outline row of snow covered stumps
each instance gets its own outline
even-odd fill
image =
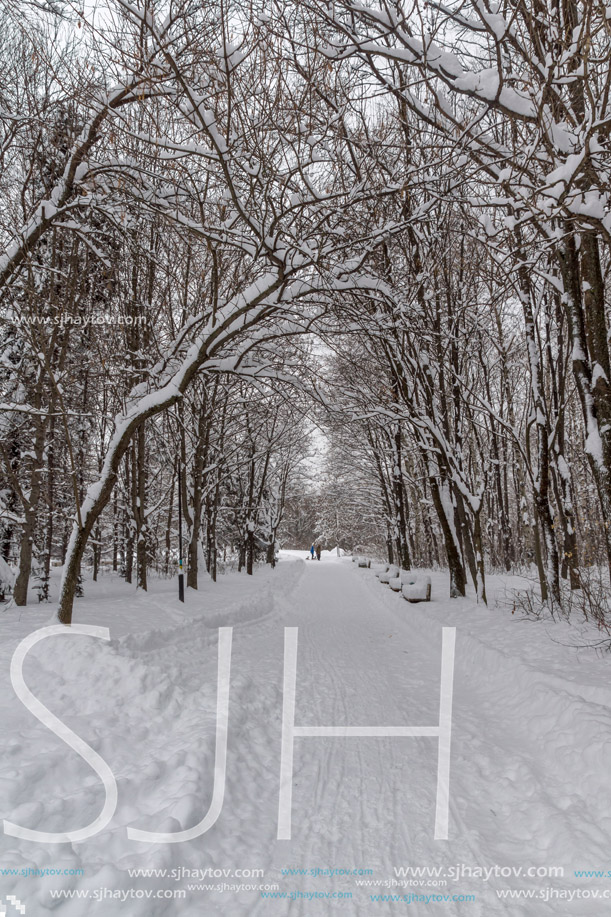
[[[430,576],[411,571],[402,570],[394,564],[378,563],[364,556],[355,555],[352,560],[360,567],[370,568],[378,578],[381,583],[389,585],[391,590],[402,594],[403,598],[412,603],[431,601],[431,580]]]

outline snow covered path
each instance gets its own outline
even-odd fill
[[[440,659],[440,639],[416,648],[405,629],[387,607],[378,583],[367,581],[342,564],[306,564],[305,574],[294,593],[292,607],[286,609],[285,624],[299,627],[296,725],[434,725],[438,719],[438,678]],[[389,873],[388,855],[391,850],[400,865],[419,844],[429,848],[434,821],[437,744],[436,739],[338,738],[296,738],[292,841],[269,843],[274,855],[269,866],[277,870],[290,865],[309,868],[372,869],[376,876]],[[337,884],[321,878],[307,882],[307,890],[332,890]],[[310,903],[302,900],[295,913],[306,913]],[[255,913],[266,913],[264,901]],[[352,882],[340,884],[345,889],[354,888]],[[282,647],[278,645],[275,657],[280,660]],[[276,749],[280,737],[270,736]]]
[[[35,914],[155,917],[302,915],[400,913],[546,917],[551,914],[601,915],[603,900],[527,901],[498,899],[497,890],[594,888],[573,876],[573,869],[605,869],[610,830],[611,696],[608,658],[578,657],[573,649],[552,644],[545,625],[519,622],[505,611],[479,608],[468,600],[445,602],[445,577],[435,578],[431,605],[410,606],[367,571],[328,556],[319,564],[285,554],[277,571],[260,571],[251,581],[233,574],[191,596],[183,610],[170,592],[118,601],[112,591],[79,604],[79,621],[110,626],[111,645],[84,637],[47,640],[33,650],[24,670],[30,689],[107,760],[118,780],[119,804],[110,826],[84,843],[45,845],[1,836],[0,867],[84,868],[85,876],[1,877],[3,891],[31,903]],[[100,781],[81,760],[24,710],[12,693],[7,670],[16,644],[27,632],[48,623],[48,609],[7,619],[0,659],[4,747],[0,778],[1,812],[14,823],[52,832],[80,827],[98,815],[104,798]],[[457,626],[449,840],[434,841],[437,738],[296,738],[291,841],[276,839],[280,761],[284,627],[299,627],[295,724],[302,726],[430,726],[438,723],[441,635],[443,626]],[[217,655],[217,627],[233,626],[227,775],[224,805],[216,824],[200,838],[179,844],[145,844],[127,838],[126,827],[174,833],[199,823],[210,805],[214,767]],[[169,870],[226,869],[225,878],[207,876],[181,900],[105,899],[87,907],[83,899],[51,897],[51,890],[155,890],[187,888],[198,879],[129,875],[130,868]],[[377,887],[356,882],[406,882],[394,869],[409,866],[446,870],[445,885]],[[475,895],[472,901],[372,901],[371,895],[410,894]],[[522,875],[452,876],[456,863],[472,869],[522,869]],[[234,889],[238,884],[275,886],[290,897],[270,900],[254,889]],[[564,867],[564,878],[525,877],[527,868]],[[232,890],[202,888],[225,881]],[[264,878],[247,878],[253,869],[264,870]],[[416,881],[437,883],[429,872]],[[350,893],[351,899],[317,896]]]

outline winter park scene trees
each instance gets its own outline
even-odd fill
[[[0,0],[0,658],[2,745],[0,760],[0,913],[114,916],[390,914],[407,905],[417,914],[601,917],[608,909],[611,778],[611,9],[604,0],[354,0],[144,1]]]

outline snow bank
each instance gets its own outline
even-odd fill
[[[452,759],[453,828],[474,844],[482,860],[558,864],[565,868],[565,879],[547,884],[574,888],[584,887],[572,871],[589,868],[586,863],[606,862],[611,822],[611,801],[608,776],[611,771],[611,658],[608,654],[596,655],[590,647],[602,638],[597,628],[526,619],[512,613],[506,592],[517,583],[518,577],[489,576],[486,583],[491,606],[477,604],[474,594],[464,599],[449,600],[447,575],[431,571],[434,600],[424,606],[414,605],[409,616],[409,631],[415,654],[443,626],[457,627]],[[397,621],[406,621],[400,597],[384,590],[366,573],[361,574],[375,596],[384,596]],[[599,917],[600,901],[579,899],[574,913]],[[536,916],[557,914],[554,900],[537,902]],[[536,911],[516,908],[510,911],[521,917],[531,917]],[[526,883],[517,879],[503,887],[524,888]]]
[[[94,910],[102,917],[128,912],[131,917],[199,917],[202,912],[201,895],[178,903],[156,900],[111,901],[89,908],[80,900],[50,900],[48,889],[94,890],[104,886],[127,892],[143,884],[128,875],[128,867],[157,868],[186,862],[198,865],[227,861],[224,850],[203,853],[198,845],[145,845],[127,839],[127,826],[173,832],[198,823],[208,807],[214,763],[216,708],[216,649],[219,626],[233,626],[236,646],[256,626],[263,629],[279,615],[286,595],[294,589],[306,566],[301,562],[283,562],[275,570],[261,569],[252,577],[230,573],[215,586],[204,578],[199,592],[188,590],[184,607],[177,601],[175,582],[152,582],[150,594],[128,590],[123,583],[105,576],[98,584],[87,583],[87,598],[76,603],[77,621],[108,625],[112,636],[110,643],[71,633],[41,641],[26,660],[23,674],[29,689],[105,759],[117,778],[119,803],[111,823],[99,834],[80,844],[43,845],[0,834],[0,857],[3,867],[84,869],[84,876],[55,876],[48,880],[3,876],[0,895],[16,894],[36,916],[58,911],[64,917],[77,917]],[[4,639],[0,651],[0,716],[4,729],[4,753],[0,768],[0,809],[12,822],[41,831],[66,831],[86,825],[101,811],[104,789],[87,764],[25,710],[15,696],[9,680],[10,659],[17,644],[26,634],[54,620],[52,605],[7,610],[2,617]],[[270,699],[253,685],[251,676],[236,667],[231,680],[231,698],[250,698],[249,703],[231,710],[232,729]],[[145,880],[144,887],[169,887],[171,881]]]

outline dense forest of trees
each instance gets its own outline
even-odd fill
[[[347,548],[382,554],[401,566],[447,566],[452,597],[463,595],[470,582],[485,601],[487,572],[534,569],[542,598],[559,609],[591,568],[611,572],[611,365],[609,332],[611,212],[611,22],[603,0],[467,0],[354,3],[350,0],[284,0],[280,3],[110,2],[84,11],[64,1],[5,0],[0,9],[0,423],[0,555],[15,571],[14,600],[24,606],[33,587],[46,599],[53,565],[64,565],[58,618],[68,624],[85,573],[111,569],[146,590],[148,576],[175,573],[178,548],[177,497],[181,487],[188,587],[230,560],[251,573],[256,556],[273,564],[277,543],[306,548],[313,537]]]

